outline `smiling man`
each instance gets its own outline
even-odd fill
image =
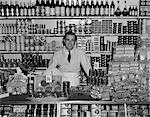
[[[56,68],[62,73],[62,81],[68,81],[70,82],[70,86],[75,86],[79,85],[80,78],[81,64],[87,76],[89,74],[89,70],[91,67],[90,62],[83,50],[80,49],[75,47],[77,40],[77,35],[76,37],[75,33],[69,32],[67,32],[64,37],[63,40],[63,49],[60,50],[56,52],[53,56],[52,60],[50,61],[48,69],[44,72],[45,76],[47,73],[48,75],[50,71]]]

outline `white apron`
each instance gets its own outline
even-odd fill
[[[62,82],[65,81],[69,81],[70,82],[70,86],[75,86],[79,85],[80,81],[80,74],[79,73],[71,72],[63,72],[62,75]]]

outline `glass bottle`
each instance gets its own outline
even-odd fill
[[[98,16],[99,16],[100,11],[99,7],[100,9],[100,6],[98,0],[96,1],[95,10],[95,15]]]
[[[105,8],[105,16],[109,16],[109,6],[108,1],[106,1]]]
[[[100,16],[104,16],[104,13],[105,7],[103,3],[103,1],[101,1],[100,8]]]
[[[81,16],[85,16],[85,10],[86,6],[85,5],[85,1],[83,0],[81,2],[81,9],[80,7],[81,11]]]
[[[120,16],[121,14],[120,6],[119,5],[119,1],[117,1],[117,5],[118,3],[117,8],[114,14],[117,16]]]
[[[5,14],[5,7],[3,3],[5,2],[2,2],[1,5],[1,16],[4,16]]]
[[[6,1],[5,8],[5,16],[8,17],[9,15],[9,8],[8,1]]]
[[[41,3],[41,16],[45,16],[45,7],[46,5],[44,0],[42,0]]]
[[[128,16],[129,14],[128,9],[127,11],[126,0],[124,2],[124,8],[122,12],[123,17],[124,16]]]
[[[20,16],[23,16],[24,14],[24,10],[22,2],[20,2]],[[13,8],[10,8],[12,9],[11,12],[12,14]]]
[[[17,0],[15,2],[15,16],[19,16],[20,12],[20,10],[19,5]]]
[[[49,0],[46,0],[45,10],[45,14],[46,16],[50,16],[50,4]]]
[[[71,16],[75,16],[75,11],[74,0],[71,0],[71,9],[70,10]]]
[[[40,5],[39,0],[36,0],[35,9],[36,7],[36,16],[39,16],[40,14]]]
[[[55,12],[56,14],[55,9],[55,5],[54,0],[51,0],[50,10],[51,12],[50,11],[50,16],[55,16],[56,15]]]
[[[134,16],[138,16],[138,9],[136,5],[134,7]]]
[[[10,3],[10,9],[9,11],[10,13],[9,12],[10,16],[14,16],[14,8],[13,1],[11,0]]]
[[[31,3],[31,16],[36,16],[36,8],[34,4],[35,3]]]
[[[55,12],[56,16],[60,16],[60,9],[59,0],[56,1],[55,11],[56,13]]]
[[[26,15],[31,16],[31,2],[28,2],[28,9],[27,7],[28,14]]]
[[[112,0],[110,7],[110,16],[114,16],[115,8],[114,0],[113,2]]]
[[[86,10],[86,15],[89,16],[90,16],[90,9],[89,0],[87,0],[86,3],[86,8],[85,12]]]
[[[60,13],[61,16],[65,16],[65,7],[64,0],[61,0],[61,4]]]
[[[24,16],[27,16],[28,15],[28,11],[27,8],[26,3],[24,3],[24,7],[23,8],[24,12]]]
[[[75,11],[76,9],[75,14],[76,16],[80,16],[80,11],[79,0],[76,1],[76,6]]]
[[[65,10],[66,16],[70,16],[70,11],[69,0],[66,0],[66,6]]]
[[[95,1],[91,0],[91,5],[90,9],[91,13],[90,12],[91,16],[94,16],[95,14],[94,10],[95,12],[94,5],[95,7],[94,2]]]

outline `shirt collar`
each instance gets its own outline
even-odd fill
[[[63,50],[65,54],[68,54],[68,49],[67,51],[66,47],[64,47]],[[74,47],[70,52],[72,53],[75,49],[77,47]]]

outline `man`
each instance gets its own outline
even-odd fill
[[[69,81],[71,86],[75,86],[79,85],[80,80],[80,73],[79,75],[81,68],[81,64],[87,76],[89,74],[89,70],[91,67],[90,62],[87,57],[83,51],[75,47],[75,46],[77,39],[77,35],[76,37],[75,33],[69,32],[67,32],[64,37],[63,40],[63,49],[60,50],[56,52],[53,56],[52,61],[50,61],[48,69],[44,72],[45,76],[47,73],[48,75],[50,71],[56,68],[61,72],[62,77],[62,81]]]

